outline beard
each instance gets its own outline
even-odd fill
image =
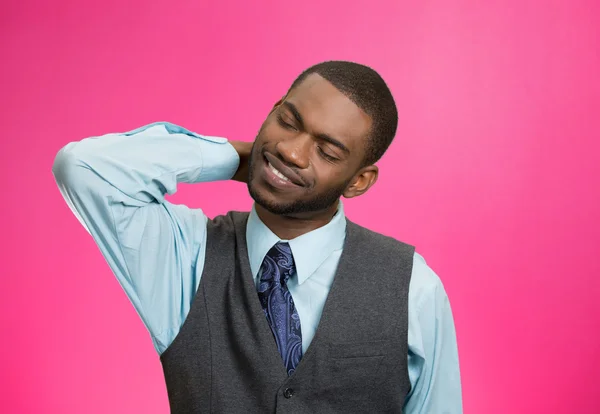
[[[350,182],[350,180],[337,187],[327,189],[319,193],[309,194],[307,189],[306,198],[299,199],[287,202],[281,202],[268,200],[262,196],[255,183],[255,157],[259,156],[260,161],[260,154],[255,153],[258,151],[255,143],[252,148],[248,163],[249,174],[247,187],[250,195],[256,203],[272,214],[281,215],[289,215],[322,211],[332,206],[340,198]]]

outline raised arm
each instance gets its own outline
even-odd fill
[[[162,352],[168,345],[174,329],[178,329],[189,309],[201,272],[193,268],[204,264],[196,262],[206,237],[206,217],[201,210],[173,204],[165,200],[165,195],[175,193],[178,183],[192,183],[231,179],[241,167],[237,150],[223,138],[203,136],[170,123],[158,122],[124,133],[113,133],[69,143],[58,152],[52,170],[61,193],[73,212],[91,235],[152,336],[156,350]]]

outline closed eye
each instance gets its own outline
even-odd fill
[[[332,156],[328,154],[323,150],[321,146],[318,146],[317,148],[320,155],[327,160],[332,162],[339,161],[339,159]]]
[[[278,113],[276,117],[277,120],[280,125],[284,128],[289,130],[298,131],[298,130],[294,125],[290,123],[285,120],[284,119],[281,113]],[[330,162],[335,162],[340,161],[339,159],[325,152],[321,146],[317,146],[317,150],[320,156],[326,160]]]
[[[281,115],[282,114],[277,114],[277,119],[279,124],[283,127],[287,129],[293,130],[297,130],[297,128],[293,125],[285,121]]]

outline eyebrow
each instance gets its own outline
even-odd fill
[[[319,133],[314,135],[315,137],[322,140],[327,142],[337,147],[349,155],[350,150],[342,143],[338,140],[325,133]],[[286,101],[282,103],[293,115],[297,122],[304,128],[304,124],[303,119],[301,115],[295,105],[290,102]]]

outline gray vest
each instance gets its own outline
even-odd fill
[[[208,221],[206,259],[200,285],[188,315],[179,333],[161,357],[171,410],[176,413],[401,413],[410,385],[407,368],[408,294],[413,259],[414,247],[371,231],[347,220],[345,243],[333,284],[327,298],[315,336],[292,376],[288,376],[260,303],[250,268],[246,242],[246,225],[249,213],[231,212]]]

